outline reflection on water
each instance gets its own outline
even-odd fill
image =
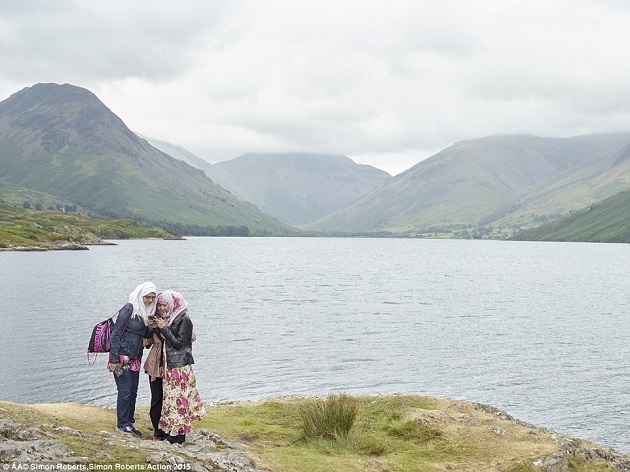
[[[498,407],[521,419],[630,453],[630,432],[626,426],[630,401],[627,285],[630,275],[628,245],[377,239],[264,238],[192,238],[186,241],[124,241],[115,246],[92,247],[89,251],[36,253],[0,253],[0,284],[3,303],[3,327],[0,333],[0,398],[25,403],[71,401],[113,406],[115,399],[114,379],[105,369],[106,358],[101,354],[93,367],[86,364],[86,346],[92,327],[120,307],[137,284],[150,279],[160,288],[172,288],[185,294],[198,337],[194,346],[195,368],[202,397],[207,401],[253,399],[282,395],[343,391],[358,394],[403,392],[473,400]],[[148,381],[142,373],[139,401],[148,404]]]

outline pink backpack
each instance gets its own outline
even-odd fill
[[[98,353],[102,353],[109,352],[110,350],[111,331],[115,323],[114,319],[125,305],[119,309],[112,316],[96,325],[93,329],[88,345],[87,354],[88,364],[92,365],[95,361]],[[125,330],[131,318],[131,316],[121,332],[121,336]],[[94,356],[90,356],[90,354],[94,354]]]

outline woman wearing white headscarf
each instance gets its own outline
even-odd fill
[[[153,282],[146,282],[137,286],[130,295],[128,303],[123,306],[119,312],[111,333],[108,369],[113,372],[117,387],[117,427],[121,432],[141,436],[135,421],[135,409],[143,348],[143,338],[151,335],[147,326],[149,317],[155,312],[157,291]]]
[[[196,387],[196,380],[192,365],[194,361],[192,353],[193,331],[193,324],[187,313],[188,303],[180,293],[170,290],[166,290],[158,295],[158,305],[169,305],[169,319],[157,318],[158,330],[164,339],[165,365],[163,376],[163,400],[159,427],[166,435],[166,440],[172,443],[184,443],[186,434],[191,431],[191,423],[204,417],[206,412]]]

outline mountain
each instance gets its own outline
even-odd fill
[[[211,180],[201,171],[160,151],[136,135],[89,90],[67,84],[38,84],[19,91],[0,103],[0,182],[66,199],[97,216],[120,218],[126,217],[155,224],[189,234],[208,228],[236,227],[249,234],[297,234],[296,230],[263,213],[253,205],[239,200]]]
[[[519,232],[510,239],[516,240],[529,241],[559,241],[584,242],[630,243],[630,190],[625,190],[574,214],[553,222],[544,224],[535,228]]]
[[[233,191],[241,186],[230,173],[221,169],[202,158],[197,156],[183,147],[178,145],[148,137],[144,137],[151,145],[169,155],[203,171],[212,181],[220,185],[225,189],[230,191],[239,198],[244,201],[248,201],[255,204],[254,202]]]
[[[276,154],[250,153],[229,160],[211,164],[182,147],[147,137],[150,143],[159,149],[202,170],[214,181],[241,199],[253,203],[266,213],[274,216],[286,223],[300,225],[314,221],[345,206],[360,196],[373,189],[392,176],[388,173],[370,166],[357,164],[346,156],[325,154],[291,153]]]
[[[216,172],[212,164],[194,154],[181,146],[167,142],[144,136],[139,134],[137,135],[144,139],[155,148],[160,150],[172,157],[185,162],[191,166],[201,170],[216,183],[219,182],[213,177]]]
[[[476,231],[487,234],[509,234],[520,229],[535,226],[578,210],[630,186],[630,158],[624,158],[623,150],[630,142],[630,134],[620,134],[580,136],[571,138],[548,138],[532,136],[495,136],[457,143],[421,162],[405,172],[392,178],[346,207],[304,227],[325,232],[347,232],[368,233],[385,232],[414,234],[439,233],[459,235],[459,231]]]
[[[290,224],[300,225],[314,221],[347,205],[392,177],[388,173],[368,165],[357,164],[346,156],[321,154],[297,153],[271,154],[249,153],[233,159],[216,163],[212,167],[231,177],[228,181],[216,174],[217,181],[238,196],[257,205],[262,211]]]

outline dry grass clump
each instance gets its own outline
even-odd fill
[[[346,394],[340,394],[338,395],[330,395],[324,400],[317,399],[307,401],[300,409],[300,414],[302,434],[302,438],[306,440],[321,439],[334,439],[346,437],[350,431],[355,421],[358,411],[358,403],[356,399]]]
[[[425,444],[432,440],[436,440],[442,437],[443,435],[442,431],[434,427],[432,427],[419,421],[407,421],[399,425],[391,426],[387,431],[388,435],[421,444]]]

